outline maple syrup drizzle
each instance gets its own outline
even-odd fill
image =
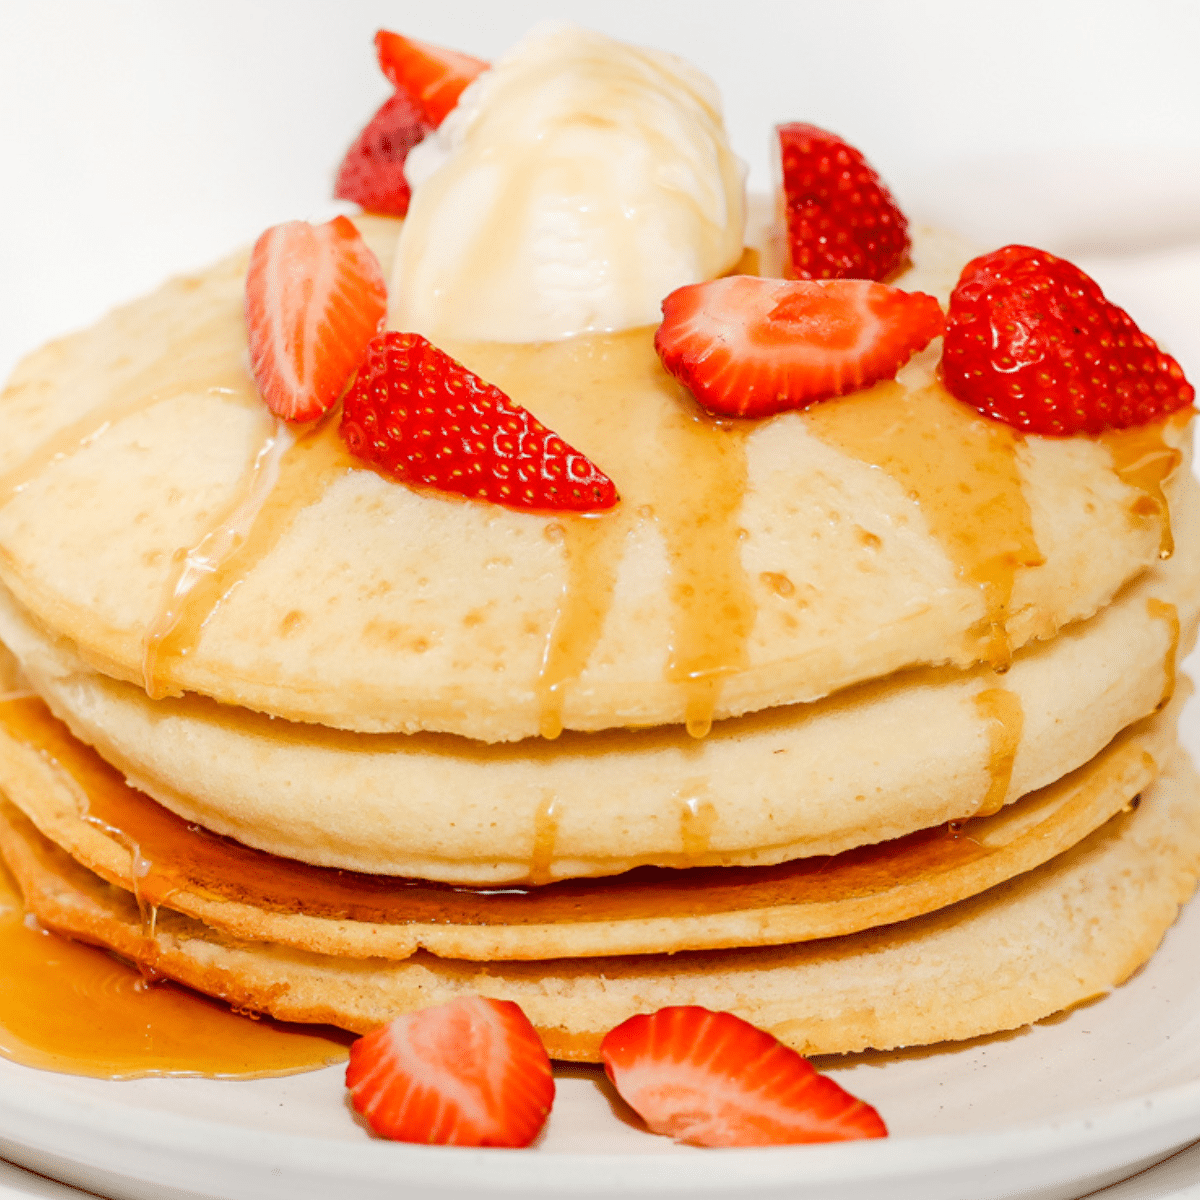
[[[680,834],[684,859],[695,860],[703,858],[711,848],[712,835],[718,819],[717,807],[708,796],[708,784],[704,779],[687,782],[682,790],[680,813]]]
[[[640,522],[653,522],[666,546],[671,624],[665,678],[683,692],[688,730],[697,737],[708,733],[723,678],[747,663],[746,643],[757,615],[754,599],[741,561],[738,517],[747,483],[745,440],[750,431],[746,423],[716,422],[702,413],[660,366],[650,330],[642,329],[527,347],[477,343],[446,347],[449,353],[510,396],[588,456],[615,481],[622,500],[615,510],[591,519],[556,519],[566,554],[567,580],[544,658],[539,685],[542,732],[553,737],[561,727],[563,708],[601,636],[628,536]]]
[[[1011,648],[1006,626],[1017,569],[1044,562],[1035,539],[1029,507],[1022,490],[1016,458],[1017,435],[1006,425],[984,419],[957,402],[937,382],[915,390],[891,382],[807,409],[802,416],[815,436],[853,457],[885,471],[906,488],[919,505],[934,536],[939,540],[961,577],[981,590],[986,608],[980,641],[981,657],[999,672],[1011,663]]]
[[[25,1066],[92,1077],[122,1079],[156,1075],[201,1075],[220,1078],[260,1078],[313,1070],[344,1059],[348,1040],[336,1031],[288,1026],[268,1019],[253,1020],[216,1001],[169,982],[150,984],[138,969],[96,947],[63,938],[41,927],[25,910],[20,894],[0,857],[0,957],[4,975],[0,987],[0,1056]]]
[[[0,693],[32,692],[25,680],[18,662],[8,649],[0,641]]]
[[[278,479],[281,460],[294,443],[294,437],[284,422],[276,419],[239,482],[233,498],[196,546],[176,552],[158,611],[147,629],[143,644],[143,683],[148,695],[155,696],[158,691],[156,667],[160,647],[184,617],[192,593],[205,578],[219,571],[243,543]]]
[[[629,524],[611,515],[592,517],[566,517],[547,526],[547,535],[563,543],[567,573],[562,596],[547,643],[538,682],[540,735],[551,740],[561,735],[566,689],[579,678],[600,638],[607,611],[615,588],[621,537]]]
[[[120,824],[114,823],[113,814],[93,811],[94,798],[105,790],[96,783],[106,773],[67,768],[44,738],[36,739],[35,734],[43,702],[36,696],[32,702],[10,708],[0,700],[0,724],[28,745],[36,746],[43,759],[55,772],[60,782],[72,795],[76,812],[80,819],[123,847],[130,858],[128,877],[141,921],[143,937],[153,939],[159,904],[166,901],[180,885],[173,877],[147,892],[144,883],[155,872],[155,864],[143,854],[140,842]],[[73,758],[74,740],[64,728],[59,744],[67,749],[68,759]]]
[[[1100,438],[1111,453],[1114,471],[1123,482],[1141,493],[1130,510],[1136,518],[1157,518],[1160,522],[1160,558],[1167,559],[1173,554],[1174,544],[1169,508],[1163,486],[1174,474],[1184,459],[1182,452],[1167,443],[1163,435],[1167,425],[1180,429],[1191,417],[1194,410],[1188,409],[1182,414],[1174,414],[1167,422],[1105,433]]]
[[[755,247],[745,246],[741,256],[735,264],[724,274],[728,276],[737,275],[746,275],[759,276],[762,271],[762,264],[763,256],[761,251]]]
[[[676,461],[679,466],[653,503],[666,537],[671,573],[669,592],[675,618],[665,677],[683,687],[686,698],[686,728],[694,738],[709,733],[723,678],[748,664],[747,642],[756,618],[756,606],[740,556],[739,516],[747,482],[745,442],[751,428],[745,423],[719,423],[697,412],[690,417],[692,428],[682,425]]]
[[[1024,714],[1020,698],[1014,693],[1002,688],[994,687],[979,691],[972,697],[975,708],[988,723],[989,753],[988,763],[989,787],[982,802],[973,815],[983,817],[997,813],[1004,805],[1011,781],[1015,759],[1022,735]]]
[[[1154,711],[1162,711],[1174,696],[1177,683],[1177,661],[1181,627],[1177,609],[1174,604],[1151,597],[1147,599],[1147,611],[1150,618],[1164,622],[1167,626],[1169,633],[1168,648],[1164,657],[1164,670],[1165,682],[1162,696]]]
[[[548,791],[543,797],[535,814],[533,843],[531,855],[530,877],[529,882],[535,886],[550,882],[559,825],[559,816],[556,811],[556,799],[554,793]]]
[[[201,557],[201,546],[222,547],[225,555],[207,564],[211,569],[195,571],[188,579],[188,588],[180,594],[169,588],[150,628],[155,640],[146,642],[145,685],[149,697],[157,700],[173,693],[163,664],[183,658],[195,648],[209,619],[229,595],[281,540],[302,511],[320,500],[333,483],[361,465],[347,450],[338,433],[336,420],[329,419],[281,450],[276,466],[246,473],[240,493],[228,509],[229,518],[214,525],[191,553]],[[265,444],[257,463],[270,462],[271,451]]]

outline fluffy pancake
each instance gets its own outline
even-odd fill
[[[1127,731],[1077,771],[1000,812],[833,858],[803,859],[779,868],[661,870],[547,888],[470,891],[306,866],[205,835],[128,786],[95,752],[80,744],[37,699],[0,703],[0,787],[39,829],[91,871],[137,895],[140,904],[166,905],[235,937],[266,940],[324,954],[404,958],[421,947],[443,956],[470,959],[537,959],[773,944],[841,935],[937,910],[1039,865],[1077,843],[1152,783],[1172,741],[1178,706]]]
[[[603,1033],[634,1013],[685,1002],[735,1012],[809,1055],[919,1045],[1013,1028],[1099,995],[1123,981],[1151,954],[1195,886],[1200,867],[1200,781],[1179,753],[1133,811],[1118,815],[1072,849],[1037,869],[947,909],[913,920],[845,937],[786,947],[527,963],[465,964],[420,953],[403,962],[314,955],[266,943],[238,941],[168,909],[160,909],[152,927],[144,926],[131,895],[83,869],[8,803],[0,811],[0,847],[33,912],[50,927],[115,949],[125,956],[239,1005],[292,1020],[332,1023],[353,1030],[372,1029],[400,1011],[440,1002],[466,991],[518,1001],[557,1058],[595,1060]]]
[[[688,722],[699,733],[710,720],[818,697],[915,663],[974,664],[1093,614],[1158,557],[1161,534],[1154,478],[1135,481],[1129,465],[1156,446],[1165,469],[1172,457],[1152,430],[1094,440],[1022,438],[950,401],[935,379],[937,344],[890,384],[764,422],[722,423],[706,419],[660,368],[648,329],[534,347],[447,346],[611,473],[624,500],[607,518],[543,517],[415,491],[352,465],[330,425],[295,445],[270,422],[246,371],[241,299],[245,257],[240,254],[198,276],[178,281],[26,359],[0,401],[0,578],[47,631],[68,638],[99,671],[167,695],[189,690],[276,715],[362,731],[446,730],[489,742],[573,730]],[[361,224],[387,268],[397,225],[370,218]]]
[[[485,746],[447,735],[358,735],[270,719],[197,697],[151,702],[139,688],[90,672],[67,644],[50,642],[0,588],[0,635],[19,652],[30,678],[58,715],[139,787],[188,820],[270,853],[330,867],[475,885],[618,873],[640,865],[768,864],[884,840],[987,810],[1049,784],[1092,758],[1117,732],[1155,709],[1171,685],[1179,622],[1187,647],[1200,605],[1200,506],[1191,481],[1175,518],[1178,555],[1148,572],[1098,615],[1018,652],[1008,673],[998,678],[987,668],[909,672],[817,702],[720,722],[699,742],[677,727]]]

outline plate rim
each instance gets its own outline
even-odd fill
[[[126,1152],[151,1158],[184,1154],[249,1177],[284,1166],[284,1175],[328,1176],[332,1166],[345,1184],[406,1185],[445,1193],[486,1180],[496,1194],[517,1189],[529,1196],[586,1195],[650,1188],[661,1195],[710,1194],[735,1186],[743,1191],[802,1183],[807,1190],[819,1186],[903,1182],[999,1167],[1011,1172],[1053,1157],[1065,1166],[1070,1157],[1108,1145],[1110,1153],[1088,1161],[1097,1170],[1139,1160],[1200,1138],[1200,1081],[1077,1111],[1061,1122],[1026,1122],[987,1132],[896,1136],[876,1141],[735,1149],[685,1152],[609,1152],[551,1151],[531,1155],[492,1148],[426,1147],[379,1141],[350,1142],[266,1129],[247,1129],[207,1117],[139,1109],[140,1122],[130,1125],[127,1106],[92,1095],[69,1095],[56,1088],[21,1087],[20,1075],[37,1070],[0,1059],[0,1145],[14,1145],[101,1169],[111,1169],[111,1159],[96,1153],[97,1145],[120,1143]],[[177,1174],[158,1180],[139,1171],[133,1178],[179,1186]]]

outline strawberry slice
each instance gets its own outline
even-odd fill
[[[886,1126],[874,1108],[850,1095],[833,1080],[814,1071],[807,1060],[769,1034],[728,1012],[714,1012],[696,1006],[679,1006],[631,1018],[607,1034],[600,1047],[604,1068],[623,1099],[641,1116],[651,1131],[699,1146],[755,1146],[887,1137]]]
[[[619,499],[613,482],[585,457],[494,386],[486,383],[419,335],[390,332],[375,338],[344,402],[340,433],[352,454],[404,482],[426,486],[519,509],[589,512],[611,508]]]
[[[301,220],[274,226],[262,234],[252,250],[245,288],[245,314],[252,372],[264,401],[274,414],[291,421],[310,421],[333,406],[386,316],[386,287],[379,263],[348,218],[341,216],[317,227]]]
[[[692,391],[699,403],[712,414],[758,418],[844,394],[893,376],[909,357],[943,331],[943,316],[936,298],[865,281],[845,280],[788,282],[748,276],[731,276],[678,289],[663,301],[664,319],[655,336],[655,346],[666,369]]]
[[[432,127],[425,119],[423,112],[404,91],[398,91],[376,113],[348,151],[340,166],[335,183],[334,197],[358,203],[366,211],[403,217],[407,212],[411,193],[404,171],[404,164],[409,151],[427,136]]]
[[[351,1044],[346,1080],[353,1106],[376,1134],[393,1140],[426,1144],[508,1147],[527,1147],[542,1129],[554,1100],[555,1086],[545,1046],[519,1006],[512,1002],[469,996],[402,1016]]]
[[[462,53],[421,42],[381,29],[376,35],[375,42],[380,67],[395,87],[407,93],[421,109],[429,125],[436,129],[456,104],[462,92],[471,81],[491,65],[487,62]]]
[[[1088,434],[1149,424],[1193,403],[1195,393],[1175,359],[1161,351],[1124,310],[1108,301],[1097,284],[1072,263],[1030,246],[1010,245],[970,261],[964,269],[949,303],[943,363],[945,386],[957,398],[987,416],[1026,432],[1058,436]]]
[[[781,151],[783,188],[786,205],[792,273],[798,279],[848,278],[882,280],[903,265],[910,247],[907,220],[878,176],[859,151],[836,135],[809,124],[792,123],[777,127]]]

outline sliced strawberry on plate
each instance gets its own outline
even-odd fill
[[[436,129],[456,104],[462,92],[471,81],[490,66],[488,62],[457,52],[414,40],[385,30],[376,33],[375,42],[380,66],[394,86],[408,94],[421,108],[429,124]]]
[[[252,372],[262,397],[273,413],[287,420],[306,421],[317,418],[335,403],[386,317],[386,287],[378,261],[347,217],[338,217],[322,226],[296,221],[272,227],[262,234],[252,250],[245,288],[245,314]]]
[[[335,184],[335,197],[357,203],[367,211],[403,217],[407,212],[410,199],[410,188],[404,173],[404,164],[409,151],[429,133],[432,127],[426,120],[422,109],[403,91],[399,91],[379,109],[348,151],[339,169]]]
[[[699,1146],[755,1146],[887,1137],[886,1126],[874,1108],[850,1095],[833,1080],[818,1074],[800,1054],[733,1014],[682,1005],[631,1018],[606,1035],[600,1049],[605,1070],[623,1099],[641,1116],[651,1131]]]
[[[590,512],[611,508],[619,500],[614,484],[595,465],[493,385],[488,384],[419,335],[390,332],[373,340],[343,407],[341,435],[352,454],[400,480],[520,509]]]
[[[523,1147],[531,1143],[543,1127],[555,1097],[555,1086],[545,1046],[519,1006],[512,1002],[467,995],[452,1002],[402,1016],[351,1044],[346,1080],[353,1105],[376,1134],[397,1141],[444,1145]]]
[[[677,289],[663,301],[664,318],[654,341],[665,368],[691,390],[700,404],[715,415],[758,417],[799,408],[891,378],[907,360],[943,330],[943,315],[935,298],[865,281],[845,280],[788,282],[748,276],[733,276]]]
[[[907,221],[877,173],[867,163],[861,153],[838,136],[810,124],[792,123],[779,126],[783,189],[786,207],[792,274],[797,279],[823,279],[844,278],[883,280],[905,262],[910,246]]]
[[[1178,363],[1141,330],[1124,310],[1108,301],[1097,284],[1072,263],[1030,246],[1010,245],[972,260],[964,269],[949,304],[943,363],[945,386],[956,398],[990,417],[1026,432],[1058,436],[1090,434],[1151,423],[1192,404],[1195,394]]]

